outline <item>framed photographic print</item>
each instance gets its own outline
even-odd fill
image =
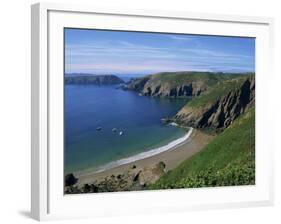
[[[39,220],[63,218],[92,217],[187,210],[196,209],[269,205],[273,199],[272,149],[270,137],[270,109],[267,105],[272,73],[272,19],[251,17],[178,12],[97,9],[93,7],[41,3],[32,5],[32,217]]]

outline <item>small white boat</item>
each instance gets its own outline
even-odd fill
[[[115,132],[117,131],[117,128],[113,128],[112,131]]]
[[[123,135],[123,131],[120,131],[119,134],[120,136]]]
[[[178,124],[174,122],[172,122],[168,125],[173,126],[178,126]]]

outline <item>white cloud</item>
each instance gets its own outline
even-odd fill
[[[167,37],[173,40],[178,41],[193,41],[195,40],[191,37],[182,36],[176,35],[178,36],[172,35],[168,35]]]
[[[242,55],[210,49],[203,49],[194,45],[194,44],[189,47],[183,47],[180,45],[172,45],[175,47],[169,47],[170,45],[163,47],[157,47],[133,43],[126,41],[114,41],[93,41],[86,44],[78,44],[66,45],[65,52],[66,72],[85,72],[108,73],[124,73],[137,72],[144,73],[166,71],[201,70],[199,71],[214,70],[223,71],[232,66],[239,70],[240,69],[251,70],[251,67],[254,67],[254,58],[250,56],[241,54]],[[176,41],[192,41],[193,38],[169,35],[167,36]]]

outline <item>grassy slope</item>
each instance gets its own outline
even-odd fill
[[[255,167],[254,163],[255,157],[255,109],[253,108],[246,113],[242,115],[230,126],[221,133],[200,152],[185,161],[175,169],[167,173],[158,181],[149,188],[151,189],[157,189],[191,187],[216,186],[254,184],[255,180]]]
[[[242,83],[248,78],[251,76],[247,75],[242,75],[244,76],[239,76],[231,79],[227,79],[221,80],[217,83],[210,89],[206,92],[200,96],[195,98],[189,102],[186,106],[189,107],[198,107],[206,105],[208,103],[214,103],[219,97],[224,96],[231,91],[241,88]]]
[[[170,85],[171,87],[175,87],[181,85],[185,83],[200,81],[202,81],[208,85],[213,85],[219,81],[221,80],[225,80],[231,77],[233,75],[229,75],[220,73],[200,72],[164,72],[162,73],[158,73],[151,76],[151,81],[157,83],[161,83],[161,84],[165,83]]]

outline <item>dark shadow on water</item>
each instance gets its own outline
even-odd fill
[[[22,210],[17,212],[22,216],[26,218],[31,218],[31,212],[30,211]]]

